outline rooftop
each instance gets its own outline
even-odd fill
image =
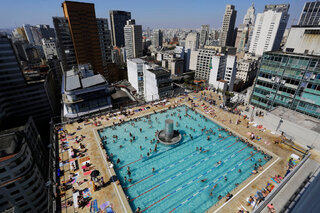
[[[6,130],[0,132],[0,142],[1,140],[0,147],[0,158],[2,158],[12,154],[16,153],[16,149],[19,144],[18,144],[21,140],[21,138],[19,132],[24,130],[24,126],[19,126],[21,127],[18,127]]]
[[[317,59],[320,59],[320,56],[314,55],[305,54],[297,53],[290,52],[274,51],[271,51],[263,53],[266,54],[264,53],[273,54],[278,54],[292,56],[305,57]]]
[[[128,59],[128,60],[133,62],[136,63],[146,63],[146,61],[140,58],[135,58],[131,59]]]
[[[316,132],[320,132],[320,120],[310,116],[294,111],[290,109],[280,106],[270,112],[273,114],[290,121],[293,123],[297,124],[308,129],[312,130]]]
[[[169,75],[169,76],[171,75],[170,72],[165,69],[161,67],[155,67],[157,68],[149,69],[147,70],[151,72],[154,74],[158,77],[158,76],[162,76]]]
[[[65,76],[65,87],[66,91],[70,91],[74,90],[87,88],[98,85],[103,84],[107,84],[107,82],[103,76],[99,74],[94,75],[93,71],[92,71],[88,65],[80,65],[77,67],[75,67],[71,70],[66,72],[64,78]]]

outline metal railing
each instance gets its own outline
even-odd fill
[[[309,158],[311,154],[309,152],[309,154],[305,156],[295,169],[288,174],[276,188],[272,190],[272,191],[264,200],[264,201],[259,204],[252,212],[253,213],[258,213],[262,211],[267,205],[267,204],[271,202],[271,201],[280,191],[296,173],[308,159]]]

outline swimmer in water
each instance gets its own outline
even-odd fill
[[[197,182],[204,182],[208,179],[203,179],[199,181]]]
[[[152,168],[152,172],[155,172],[155,168]]]
[[[211,190],[212,192],[217,186],[217,184],[215,184]]]

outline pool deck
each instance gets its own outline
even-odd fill
[[[112,207],[115,212],[132,212],[122,188],[115,179],[114,169],[110,168],[106,160],[106,153],[100,145],[100,139],[97,132],[98,129],[113,125],[113,122],[118,123],[119,121],[118,116],[110,115],[103,115],[94,119],[90,119],[86,122],[78,123],[76,122],[62,126],[70,133],[76,132],[74,136],[78,136],[82,135],[86,136],[82,143],[87,147],[86,156],[81,158],[75,158],[79,164],[78,174],[76,182],[83,181],[85,178],[89,180],[80,185],[74,183],[72,186],[76,189],[90,188],[91,196],[92,200],[97,200],[99,206],[107,201],[110,201]],[[206,91],[206,96],[216,100],[217,106],[210,106],[215,112],[216,117],[214,118],[205,111],[204,107],[201,106],[194,108],[199,112],[205,115],[220,125],[231,130],[235,133],[244,138],[248,138],[248,132],[253,132],[262,138],[260,141],[252,141],[254,145],[272,154],[273,159],[268,162],[264,165],[264,170],[255,175],[251,176],[231,192],[235,196],[225,205],[224,198],[206,212],[213,212],[219,210],[219,212],[237,212],[239,207],[243,207],[251,212],[251,206],[248,206],[246,200],[250,195],[254,195],[256,191],[266,186],[268,182],[272,182],[270,178],[277,174],[284,175],[286,171],[287,160],[291,154],[302,155],[298,152],[282,144],[279,145],[272,142],[280,137],[272,134],[267,130],[263,132],[257,128],[250,125],[247,129],[247,121],[241,116],[230,113],[223,110],[218,107],[221,102],[216,93]],[[210,105],[200,100],[201,92],[170,99],[166,105],[160,104],[156,106],[146,105],[144,107],[150,106],[150,109],[137,112],[121,120],[127,120],[166,109],[170,106],[185,104],[190,106],[190,101],[188,102],[188,97],[192,98],[196,104],[200,104],[205,103],[206,107]],[[100,177],[104,177],[105,186],[94,192],[93,187],[90,183],[90,176],[85,174],[81,169],[82,163],[90,157],[90,162],[93,166],[90,171],[96,169],[100,171]],[[90,212],[90,205],[83,208],[76,208],[74,204],[60,210],[63,212]],[[59,169],[64,171],[63,176],[59,177],[61,182],[70,178],[70,164],[68,163]],[[62,207],[69,201],[73,199],[73,194],[72,189],[68,189],[62,199]],[[60,148],[59,153],[60,161],[67,161],[71,159],[68,151],[62,152]],[[317,151],[312,151],[312,158],[320,163],[320,155]],[[79,144],[75,143],[75,139],[69,141],[69,147],[79,148]],[[96,126],[92,124],[96,121],[100,121],[102,125]],[[132,108],[132,110],[143,108],[143,106]],[[242,120],[240,124],[236,125],[238,119]],[[82,130],[76,130],[79,125]],[[63,141],[59,141],[60,146]]]

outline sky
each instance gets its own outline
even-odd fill
[[[196,29],[205,24],[209,24],[211,28],[220,28],[225,10],[226,4],[234,4],[237,11],[236,26],[242,23],[244,15],[253,2],[257,13],[262,12],[265,4],[274,4],[289,3],[290,7],[289,11],[290,17],[288,25],[296,24],[299,18],[303,6],[306,1],[302,0],[77,0],[81,2],[89,2],[95,4],[96,17],[101,18],[109,18],[109,10],[123,10],[131,12],[132,18],[136,20],[136,24],[142,25],[144,30],[148,27],[153,28],[181,28]],[[5,28],[18,27],[24,24],[48,24],[52,26],[52,16],[63,16],[61,4],[64,1],[58,0],[10,0],[6,1],[1,1],[0,14],[0,29]]]

